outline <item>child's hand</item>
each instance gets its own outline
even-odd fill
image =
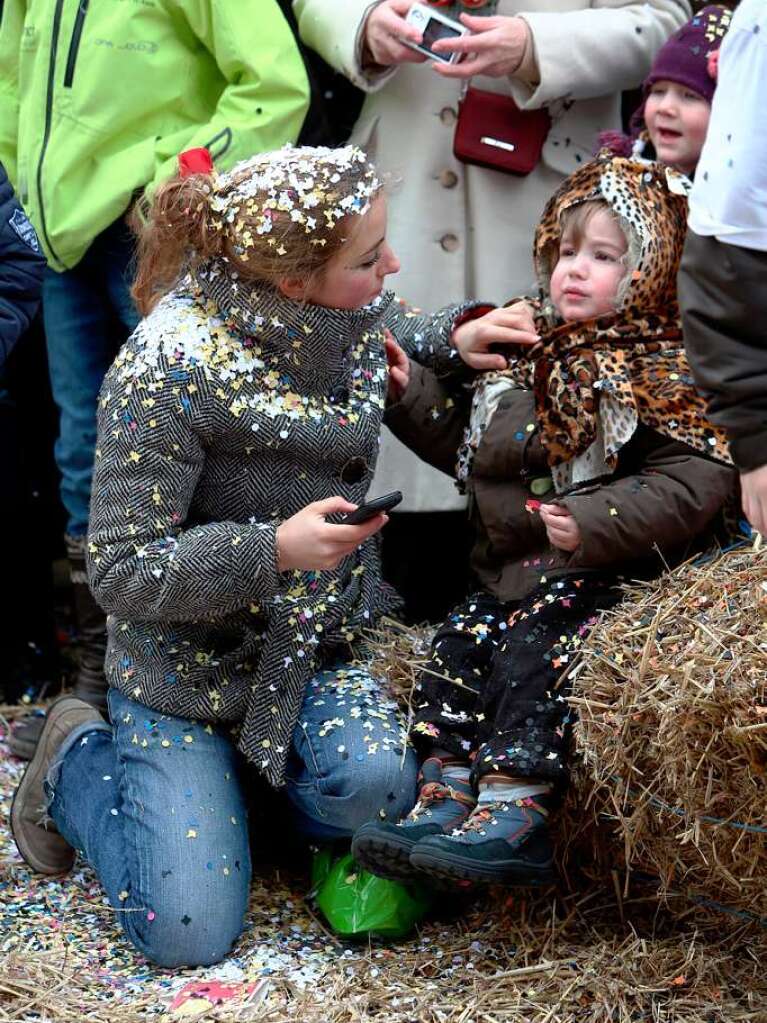
[[[382,512],[364,524],[352,525],[328,523],[325,517],[335,513],[347,513],[355,510],[357,506],[337,496],[307,505],[294,515],[280,524],[276,532],[279,555],[278,560],[278,570],[322,571],[335,569],[341,561],[386,524],[388,517]]]
[[[387,397],[390,403],[394,403],[400,400],[407,389],[409,382],[409,359],[403,350],[394,339],[390,331],[385,330],[385,348],[389,370],[389,376]]]
[[[560,505],[552,504],[542,504],[539,510],[541,518],[544,524],[549,541],[555,547],[568,552],[574,552],[582,542],[579,526],[577,522],[567,509]]]
[[[535,328],[532,310],[526,302],[519,302],[509,307],[495,309],[481,317],[463,323],[453,332],[452,343],[468,367],[481,371],[507,368],[506,356],[488,351],[492,344],[531,346],[540,340]]]

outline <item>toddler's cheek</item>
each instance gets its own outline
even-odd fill
[[[562,294],[561,275],[558,275],[555,268],[550,280],[550,294],[552,303],[558,308],[562,298]]]

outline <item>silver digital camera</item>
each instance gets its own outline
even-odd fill
[[[467,34],[469,30],[464,26],[440,13],[436,10],[420,3],[414,3],[409,10],[405,18],[406,22],[421,32],[423,41],[418,45],[407,40],[401,40],[407,46],[434,60],[449,64],[454,63],[459,59],[460,53],[434,53],[431,48],[436,41],[440,39],[457,37]]]

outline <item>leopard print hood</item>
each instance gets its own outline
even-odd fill
[[[671,312],[676,306],[676,278],[684,242],[687,211],[687,180],[685,176],[665,166],[630,157],[619,157],[605,153],[566,179],[547,204],[536,232],[534,246],[534,260],[541,293],[542,310],[550,325],[558,319],[550,302],[550,278],[558,256],[561,237],[561,219],[564,211],[581,203],[598,200],[604,201],[618,218],[628,242],[627,271],[619,296],[617,311],[622,316],[634,310],[644,314],[657,311]]]

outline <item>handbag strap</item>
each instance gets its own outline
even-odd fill
[[[459,96],[458,103],[459,109],[465,99],[469,89],[473,80],[473,76],[468,79],[463,80]]]

